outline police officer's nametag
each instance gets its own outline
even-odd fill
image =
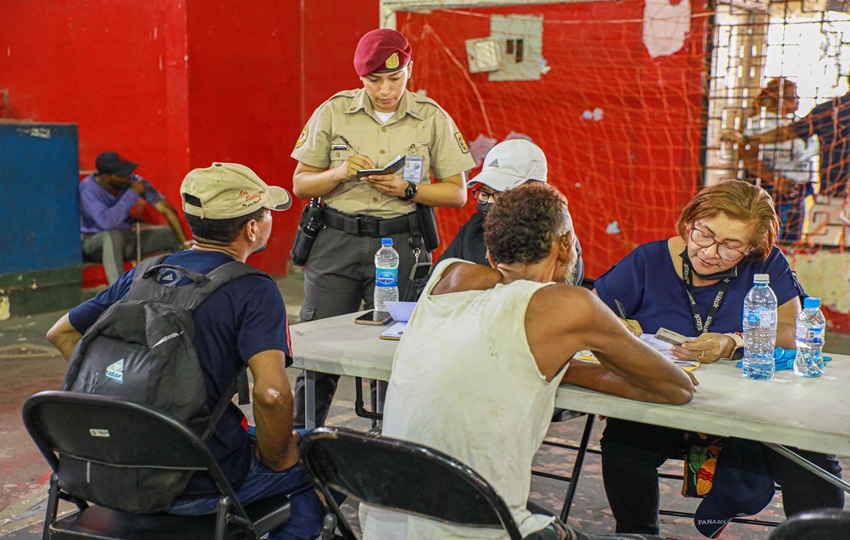
[[[296,142],[295,148],[299,148],[300,147],[305,143],[308,136],[309,132],[308,126],[305,125],[300,134]]]
[[[408,154],[405,158],[405,165],[402,174],[403,180],[417,184],[421,183],[423,170],[423,160],[422,156]]]

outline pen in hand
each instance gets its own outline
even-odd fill
[[[344,136],[340,135],[340,138],[346,146],[352,150],[356,153],[359,154],[359,152]]]
[[[635,327],[632,322],[629,321],[627,316],[623,305],[618,299],[614,299],[615,304],[617,308],[620,318],[625,322],[626,327],[631,333],[637,337],[640,337],[641,331],[640,329]],[[634,324],[637,324],[636,321]]]
[[[614,301],[618,310],[618,312],[620,316],[623,320],[627,320],[627,317],[624,308],[623,304],[617,299],[614,299]]]

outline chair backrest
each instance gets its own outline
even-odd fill
[[[103,396],[61,391],[44,391],[27,399],[23,409],[23,420],[27,430],[53,470],[59,473],[59,485],[72,496],[114,508],[123,509],[119,504],[111,506],[108,499],[119,496],[130,500],[138,494],[128,493],[115,494],[115,486],[110,484],[110,478],[84,471],[86,486],[82,492],[75,492],[81,464],[92,463],[101,465],[182,471],[207,471],[222,493],[230,497],[235,512],[242,516],[246,515],[216,460],[200,437],[184,424],[151,407]],[[90,497],[92,492],[107,494],[105,501]],[[150,486],[139,485],[139,491],[147,490]]]
[[[793,516],[775,528],[769,536],[769,540],[845,540],[850,539],[850,512],[839,509],[821,509],[798,514]]]
[[[488,482],[470,468],[444,453],[418,444],[385,437],[377,437],[341,428],[319,428],[306,435],[298,446],[302,462],[316,484],[330,501],[328,487],[367,504],[462,526],[504,528],[512,538],[520,539],[521,535],[508,507]]]

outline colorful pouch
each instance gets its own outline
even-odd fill
[[[700,433],[686,432],[685,437],[684,476],[683,476],[682,495],[686,497],[703,497],[710,491],[713,484],[716,462],[722,446],[723,438]]]

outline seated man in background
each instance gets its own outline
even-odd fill
[[[80,182],[79,191],[82,250],[85,259],[103,263],[108,283],[113,284],[123,272],[125,260],[132,260],[137,252],[136,235],[131,229],[130,213],[140,196],[167,219],[168,226],[147,226],[140,231],[141,256],[160,251],[176,251],[190,245],[179,218],[171,204],[144,178],[133,173],[138,165],[123,158],[114,152],[104,152],[96,158],[97,173],[87,176]]]
[[[221,286],[192,312],[195,331],[193,342],[203,373],[209,411],[214,409],[228,384],[246,363],[254,381],[252,397],[256,436],[248,434],[246,417],[235,404],[229,404],[208,443],[242,505],[283,492],[290,498],[291,518],[268,534],[271,540],[313,540],[319,535],[325,511],[298,459],[296,434],[292,431],[293,399],[285,368],[292,361],[286,309],[275,282],[266,275],[253,274],[240,277]],[[291,206],[291,197],[283,188],[268,185],[246,166],[230,163],[214,163],[211,167],[190,171],[181,187],[184,213],[195,240],[195,247],[169,256],[162,262],[206,274],[233,260],[244,262],[251,254],[265,249],[272,230],[272,210],[281,211]],[[110,306],[128,296],[135,272],[133,268],[106,290],[64,315],[48,332],[47,338],[68,360],[82,336]],[[171,508],[172,513],[196,515],[215,512],[218,502],[217,491],[207,474],[196,474]],[[170,269],[160,271],[157,280],[182,286],[193,282]]]
[[[460,229],[437,263],[450,258],[457,258],[483,265],[488,266],[483,227],[485,216],[501,193],[533,181],[546,183],[548,171],[547,161],[544,153],[537,145],[525,139],[514,139],[500,142],[490,150],[484,160],[482,171],[466,185],[471,189],[477,203],[476,211]],[[576,268],[572,284],[581,285],[584,275],[584,265],[579,239],[575,237],[577,255]]]
[[[685,404],[692,399],[695,385],[686,372],[630,334],[621,321],[588,290],[571,285],[576,262],[575,240],[565,197],[551,185],[536,181],[520,189],[505,191],[484,220],[484,234],[491,268],[450,258],[436,266],[396,351],[384,412],[383,435],[434,447],[456,458],[481,474],[505,500],[525,538],[590,538],[549,517],[527,511],[532,460],[545,435],[553,413],[555,391],[562,381],[633,399],[658,403]],[[491,529],[461,528],[418,517],[366,506],[362,508],[365,539],[440,538],[502,538]],[[577,351],[592,350],[601,363],[569,362]]]

